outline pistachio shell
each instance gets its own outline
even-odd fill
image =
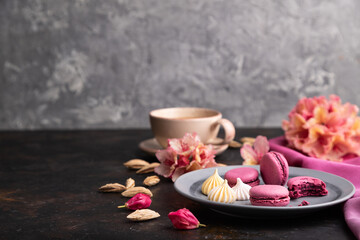
[[[229,147],[234,148],[239,148],[243,145],[241,143],[234,140],[233,140],[229,143]]]
[[[134,179],[130,178],[129,177],[126,181],[126,189],[128,189],[134,187],[135,187],[135,183]]]
[[[110,183],[105,185],[104,185],[99,188],[99,191],[102,192],[121,192],[127,189],[126,188],[124,185],[117,183]]]
[[[122,196],[127,197],[132,197],[136,195],[137,193],[141,193],[149,195],[151,197],[153,196],[152,192],[148,189],[144,187],[133,187],[128,189],[123,192],[122,191]]]
[[[140,174],[146,173],[153,172],[154,172],[154,168],[158,167],[161,164],[157,162],[153,162],[155,163],[152,163],[148,165],[147,165],[140,169],[135,173]]]
[[[128,219],[132,221],[144,221],[160,217],[160,214],[152,210],[148,209],[139,209],[141,210],[137,210],[127,216],[127,220]]]
[[[253,145],[254,141],[255,143],[255,138],[249,137],[244,137],[239,140],[243,143],[250,143],[248,144]]]
[[[144,185],[149,186],[153,186],[159,183],[160,182],[160,178],[158,176],[154,175],[153,176],[149,176],[143,181]]]
[[[124,167],[125,166],[130,169],[140,169],[145,166],[149,165],[150,163],[144,160],[140,159],[132,159],[124,163]]]

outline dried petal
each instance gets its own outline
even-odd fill
[[[124,163],[125,166],[130,169],[140,169],[145,166],[149,165],[150,163],[144,160],[140,159],[133,159],[131,160],[130,160]]]
[[[99,191],[102,192],[122,192],[127,189],[126,188],[124,185],[117,183],[111,183],[104,185],[99,188]]]
[[[132,221],[144,221],[160,217],[160,214],[152,210],[148,209],[140,209],[142,210],[137,210],[134,212],[128,215],[127,218],[128,219]]]

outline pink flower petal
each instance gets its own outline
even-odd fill
[[[155,173],[157,173],[159,175],[163,176],[167,178],[171,176],[173,172],[173,169],[171,168],[172,167],[164,164],[161,164],[161,165],[157,167],[154,169]]]
[[[259,158],[261,159],[263,155],[269,151],[270,147],[269,148],[269,143],[266,137],[260,135],[256,137],[254,144],[254,149],[258,157]]]
[[[258,162],[254,159],[246,159],[245,161],[244,159],[243,165],[257,165],[260,163]]]
[[[187,172],[201,169],[203,168],[200,164],[199,162],[195,161],[191,161],[189,165],[187,166],[186,170]]]
[[[181,139],[179,139],[173,138],[175,139],[169,139],[168,142],[168,146],[172,148],[176,153],[180,153],[184,151],[183,150]]]
[[[218,165],[214,159],[213,159],[209,161],[208,162],[205,166],[205,168],[217,167]]]
[[[156,155],[156,156],[160,163],[164,162],[169,159],[173,159],[173,152],[168,150],[169,149],[164,149],[166,150],[158,150],[155,155]]]
[[[187,156],[181,155],[178,157],[178,166],[180,167],[187,166],[189,163],[190,162]]]
[[[257,155],[256,153],[250,144],[245,143],[241,149],[240,152],[241,156],[244,160],[244,162],[252,163],[256,162],[257,164]]]
[[[171,177],[173,182],[175,182],[178,177],[179,177],[186,172],[186,168],[184,167],[179,167],[181,168],[176,168]]]
[[[201,141],[200,140],[199,136],[195,133],[189,134],[191,133],[186,133],[184,137],[182,139],[182,144],[185,150],[189,150],[191,146],[195,146],[199,145]]]

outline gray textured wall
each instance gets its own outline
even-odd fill
[[[344,100],[360,105],[360,13],[360,0],[274,1],[206,0],[187,1],[171,0],[32,0],[2,0],[0,10],[0,129],[79,128],[107,128],[148,127],[148,112],[155,108],[175,106],[200,106],[218,109],[238,126],[280,126],[282,120],[300,97],[337,93]]]

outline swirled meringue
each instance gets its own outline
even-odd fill
[[[223,180],[225,181],[219,186],[214,188],[210,191],[208,195],[208,199],[212,201],[227,203],[232,203],[236,201],[236,196],[234,191],[228,184],[227,180]]]
[[[250,197],[249,192],[251,188],[252,187],[247,184],[243,183],[241,179],[239,178],[237,178],[237,182],[235,186],[231,188],[234,190],[234,191],[236,195],[236,200],[244,201],[245,200],[249,200]]]
[[[215,169],[214,173],[206,180],[204,182],[202,185],[202,186],[201,190],[203,194],[208,195],[209,192],[214,188],[221,185],[224,181],[224,179],[220,177],[218,173],[218,169]]]

